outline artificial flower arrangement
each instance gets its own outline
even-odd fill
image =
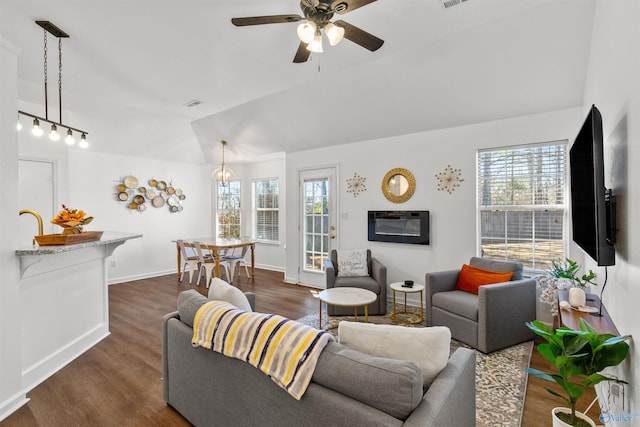
[[[539,301],[550,305],[550,310],[553,316],[558,316],[558,290],[567,290],[574,287],[586,288],[587,284],[598,286],[593,280],[596,276],[592,270],[589,270],[589,274],[578,275],[578,272],[581,267],[576,261],[566,258],[565,262],[552,261],[552,267],[547,274],[541,275],[535,277],[538,285],[542,290]]]
[[[70,209],[62,203],[62,210],[60,210],[56,217],[51,220],[52,223],[63,227],[63,235],[74,234],[78,234],[82,232],[83,226],[90,223],[93,219],[93,217],[86,217],[86,213],[82,210]]]

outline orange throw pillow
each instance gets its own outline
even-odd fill
[[[477,295],[479,286],[498,283],[506,282],[511,280],[513,272],[496,272],[484,270],[464,264],[460,272],[456,287],[456,289],[472,293]]]

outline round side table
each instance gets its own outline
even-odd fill
[[[404,282],[395,282],[390,285],[393,295],[393,311],[390,318],[397,323],[406,324],[418,324],[424,322],[423,292],[425,288],[425,285],[414,283],[412,287],[404,287]],[[412,312],[407,310],[407,293],[420,293],[420,309],[419,313]],[[396,292],[400,292],[404,294],[404,311],[397,311],[396,306]],[[407,320],[398,319],[398,315],[406,316]],[[411,319],[411,317],[415,317],[415,319]]]

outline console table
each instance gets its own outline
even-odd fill
[[[558,307],[559,325],[575,330],[579,330],[580,319],[583,318],[595,329],[600,333],[607,333],[615,335],[620,335],[604,305],[602,307],[602,316],[595,316],[589,313],[582,312],[575,309],[565,310]],[[598,296],[594,294],[587,294],[587,300],[586,305],[600,309],[600,300]],[[568,291],[561,289],[558,293],[558,301],[568,301]]]

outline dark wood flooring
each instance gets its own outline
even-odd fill
[[[31,401],[2,422],[0,426],[65,426],[186,426],[190,425],[180,415],[165,403],[162,397],[161,338],[161,316],[175,310],[178,293],[187,289],[197,289],[205,295],[207,291],[204,287],[178,283],[175,274],[110,286],[110,335],[27,394]],[[257,269],[255,283],[248,279],[241,273],[236,285],[242,290],[256,292],[256,311],[276,313],[295,320],[318,309],[317,300],[312,297],[309,288],[283,283],[281,273]],[[550,424],[550,409],[562,404],[543,389],[550,383],[530,377],[522,426],[536,427]],[[546,362],[534,349],[531,366],[546,370]],[[598,413],[592,410],[590,414],[596,421]],[[592,398],[583,398],[585,407]]]

